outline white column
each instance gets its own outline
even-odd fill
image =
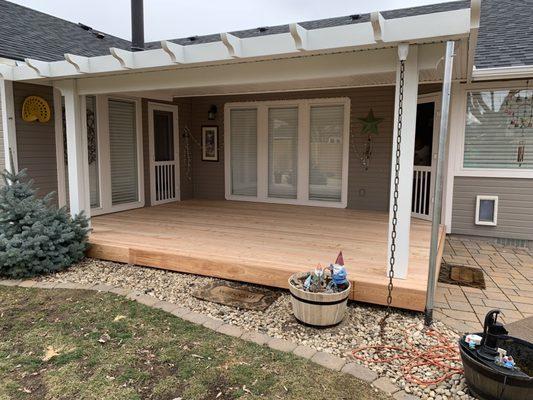
[[[76,80],[69,80],[56,83],[56,87],[60,89],[61,93],[64,97],[65,107],[66,134],[67,142],[68,179],[69,185],[69,199],[70,213],[73,216],[85,210],[85,216],[90,217],[90,207],[88,181],[88,171],[87,136],[86,129],[83,129],[82,123],[84,119],[82,117],[82,100],[77,91]]]
[[[391,185],[390,190],[388,251],[387,268],[389,271],[390,265],[395,197],[396,157],[400,101],[400,76],[401,60],[405,60],[405,64],[403,84],[403,94],[401,124],[402,122],[400,150],[401,154],[398,175],[399,181],[397,203],[397,221],[396,228],[394,277],[403,279],[407,277],[409,256],[413,170],[418,88],[418,50],[416,45],[411,46],[402,44],[398,48],[398,60],[396,84],[394,116],[394,125],[392,151]]]
[[[13,85],[11,81],[0,79],[0,97],[1,119],[3,135],[3,141],[5,160],[5,168],[11,172],[11,156],[15,171],[18,171],[17,143],[16,138],[16,134],[15,117],[13,97]]]

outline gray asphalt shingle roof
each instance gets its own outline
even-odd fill
[[[55,61],[63,59],[64,53],[71,53],[84,56],[93,56],[109,54],[109,47],[116,47],[130,49],[129,41],[105,34],[105,38],[99,39],[89,31],[84,30],[74,23],[31,9],[6,1],[0,0],[0,57],[9,58],[19,60],[26,58],[32,58],[45,61]]]
[[[61,60],[66,52],[86,56],[93,56],[109,54],[109,47],[130,48],[130,41],[105,34],[104,38],[99,38],[90,31],[84,30],[77,24],[12,3],[5,0],[0,0],[0,57],[20,60],[26,57],[47,61]],[[525,65],[533,65],[533,0],[482,0],[481,25],[476,52],[475,62],[476,68],[483,68]],[[385,18],[390,19],[466,8],[470,6],[470,1],[454,1],[443,3],[381,12]],[[311,29],[369,22],[370,14],[360,14],[299,23],[306,29]],[[244,38],[289,32],[288,24],[261,29],[257,28],[232,32],[237,37]],[[171,39],[175,43],[187,45],[220,41],[219,33],[189,38]],[[160,42],[146,43],[146,48],[160,48]]]
[[[481,27],[479,33],[474,66],[478,68],[504,67],[513,66],[533,65],[533,0],[482,0],[481,17]]]

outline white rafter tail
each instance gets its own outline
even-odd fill
[[[221,40],[227,49],[230,57],[235,58],[242,58],[242,52],[241,39],[229,33],[221,33],[220,36]]]
[[[477,46],[478,34],[479,29],[480,25],[481,11],[481,0],[471,0],[470,13],[470,34],[468,42],[468,50],[467,73],[467,81],[470,83],[472,80],[472,76],[474,68],[475,51]]]
[[[309,49],[308,42],[308,31],[297,23],[293,23],[289,25],[290,33],[294,41],[296,49],[300,51],[304,51]]]
[[[385,42],[385,29],[386,21],[380,12],[372,12],[370,15],[371,24],[373,29],[374,39],[377,43]]]
[[[74,66],[77,72],[82,73],[89,73],[91,72],[90,68],[89,59],[88,57],[82,56],[66,53],[64,57],[66,61]]]
[[[33,59],[27,58],[23,61],[25,61],[26,65],[35,71],[41,77],[50,77],[51,75],[50,63],[48,62]]]
[[[170,58],[173,63],[181,64],[186,62],[185,54],[185,50],[184,46],[168,41],[161,41],[161,46],[164,51],[168,54]]]
[[[134,54],[133,52],[117,48],[112,47],[111,49],[110,47],[110,52],[113,57],[118,60],[122,68],[127,69],[132,69],[135,67],[134,58]]]
[[[0,78],[7,80],[13,80],[13,67],[8,65],[2,64],[0,64]]]

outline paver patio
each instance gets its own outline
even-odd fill
[[[435,318],[462,332],[477,330],[481,329],[485,315],[490,309],[498,308],[502,310],[501,319],[503,323],[511,323],[529,316],[533,316],[533,251],[526,248],[520,248],[502,245],[481,240],[470,239],[454,236],[447,237],[443,260],[447,262],[470,265],[479,267],[483,270],[486,285],[486,289],[481,289],[442,283],[437,283],[434,314]]]

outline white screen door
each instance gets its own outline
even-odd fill
[[[179,175],[178,132],[177,107],[171,106],[149,103],[150,142],[151,174],[151,200],[152,204],[160,204],[179,200]]]

